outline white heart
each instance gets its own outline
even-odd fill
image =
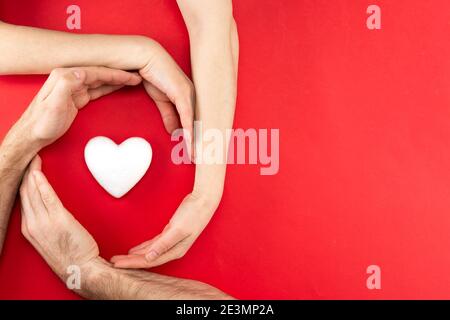
[[[99,136],[92,139],[87,143],[84,153],[86,163],[90,171],[99,184],[110,194],[116,198],[120,198],[133,188],[141,179],[145,174],[149,167],[152,159],[152,149],[150,144],[142,138],[134,137],[125,140],[122,144],[118,145],[110,139],[106,137]]]

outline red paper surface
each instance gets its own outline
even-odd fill
[[[235,0],[234,4],[240,39],[240,67],[235,128],[280,128],[280,172],[273,176],[261,176],[258,165],[229,165],[223,200],[212,221],[185,257],[154,270],[161,273],[205,281],[239,298],[310,299],[346,298],[450,298],[450,69],[450,2],[446,0],[379,0],[371,2],[359,0],[287,0],[283,1]],[[43,169],[65,205],[94,236],[104,258],[119,254],[159,233],[193,184],[194,166],[176,166],[171,162],[170,153],[174,144],[165,132],[158,112],[143,87],[121,91],[92,103],[81,112],[67,134],[59,141],[42,152]],[[98,1],[76,0],[82,11],[82,33],[144,34],[160,41],[188,74],[190,68],[188,35],[175,2],[154,0]],[[153,145],[154,157],[148,173],[132,191],[120,200],[112,198],[94,180],[84,163],[83,151],[88,139],[102,134],[120,142],[132,136],[144,137]],[[0,260],[0,298],[73,299],[78,297],[65,287],[21,234],[19,206],[15,206],[3,254]],[[17,1],[0,2],[0,19],[11,23],[66,31],[66,9],[73,1]],[[0,136],[4,135],[35,95],[45,80],[42,76],[0,76]],[[367,30],[366,10],[369,4],[378,4],[382,11],[382,30]],[[382,290],[368,290],[366,268],[370,265],[379,265],[382,273]]]

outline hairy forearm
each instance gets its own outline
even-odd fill
[[[196,120],[201,121],[201,137],[209,129],[219,129],[225,138],[228,130],[232,128],[236,101],[237,81],[239,46],[236,24],[232,16],[231,1],[227,0],[209,1],[201,1],[179,0],[178,3],[182,12],[189,32],[190,40],[193,81],[196,89]],[[219,164],[209,164],[204,161],[197,161],[194,191],[199,194],[205,194],[213,199],[220,200],[224,184],[227,158],[228,146],[225,142],[222,159]],[[202,144],[203,151],[207,146],[207,142],[198,140],[199,136],[197,131],[197,144]],[[203,9],[195,7],[201,4]]]
[[[114,35],[86,34],[77,34],[0,23],[0,50],[2,57],[0,61],[0,74],[47,74],[54,68],[80,66],[104,66],[117,69],[132,70],[144,68],[151,58],[149,54],[155,47],[160,48],[158,44],[150,39],[142,36]]]
[[[81,288],[76,292],[86,298],[90,299],[113,300],[117,299],[130,300],[185,299],[233,299],[219,290],[200,282],[165,276],[149,272],[136,270],[116,269],[111,267],[109,263],[99,257],[87,266],[83,266]]]
[[[2,250],[10,215],[16,196],[20,182],[27,166],[38,150],[36,146],[32,141],[28,141],[27,133],[19,128],[22,124],[20,120],[18,121],[10,131],[3,141],[0,147],[0,254]]]

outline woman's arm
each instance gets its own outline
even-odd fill
[[[57,68],[87,66],[105,66],[111,68],[126,70],[138,70],[144,81],[145,88],[156,104],[160,112],[166,128],[169,133],[179,127],[178,115],[180,118],[182,127],[191,133],[193,122],[193,102],[194,91],[192,83],[162,46],[152,39],[142,36],[87,34],[77,34],[13,25],[0,22],[0,75],[13,74],[47,74],[53,69]]]
[[[219,129],[225,138],[227,129],[232,129],[236,100],[239,46],[238,36],[236,24],[232,15],[232,0],[218,0],[213,4],[209,1],[177,0],[188,28],[190,39],[193,80],[197,95],[196,112],[196,120],[201,122],[201,136],[210,129]],[[222,162],[218,165],[208,165],[203,161],[196,165],[196,172],[194,189],[193,193],[208,200],[217,206],[222,196],[223,186],[225,178],[228,145],[225,145]],[[207,143],[203,141],[196,141],[197,145],[202,143],[201,150],[205,150]],[[204,6],[209,7],[209,11],[215,14],[206,14]]]
[[[144,67],[150,59],[149,53],[154,51],[153,46],[158,47],[157,43],[148,38],[142,36],[83,34],[76,34],[22,26],[18,26],[0,22],[0,51],[2,55],[0,62],[0,74],[48,74],[53,69],[57,67],[88,66],[106,66],[112,68],[130,70],[138,70]]]
[[[177,0],[188,29],[190,39],[193,79],[196,90],[196,120],[201,122],[202,137],[208,129],[220,130],[222,136],[226,138],[226,130],[232,128],[235,108],[237,80],[239,47],[237,29],[232,13],[232,5],[231,0]],[[203,162],[197,161],[194,187],[193,192],[185,198],[162,233],[156,237],[130,250],[129,255],[113,257],[112,261],[115,267],[124,268],[144,268],[156,266],[181,257],[185,254],[206,226],[212,217],[221,199],[224,185],[228,145],[225,145],[221,164],[207,164]],[[208,144],[204,141],[196,141],[196,145],[203,148],[196,148],[196,159],[202,156],[198,150],[205,150]],[[199,132],[196,132],[198,140]]]

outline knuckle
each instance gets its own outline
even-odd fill
[[[43,202],[45,203],[47,207],[52,208],[54,208],[56,203],[54,198],[47,193],[41,194]]]
[[[36,224],[34,223],[28,223],[27,225],[26,223],[25,229],[26,227],[26,231],[25,231],[28,235],[32,236],[37,234],[38,233],[38,229]]]
[[[175,256],[175,259],[180,259],[184,257],[185,256],[185,252],[183,251],[179,251],[181,252],[177,252]]]
[[[64,86],[68,86],[73,79],[68,73],[64,73],[66,74],[63,74],[59,77],[58,81]]]
[[[57,78],[58,78],[62,77],[65,73],[65,69],[63,68],[56,68],[51,71],[50,76]]]
[[[170,247],[166,241],[162,241],[159,244],[158,248],[157,246],[157,252],[158,254],[162,254],[168,251]]]
[[[51,204],[52,200],[52,199],[49,195],[48,193],[42,193],[41,196],[43,201],[47,204]]]

